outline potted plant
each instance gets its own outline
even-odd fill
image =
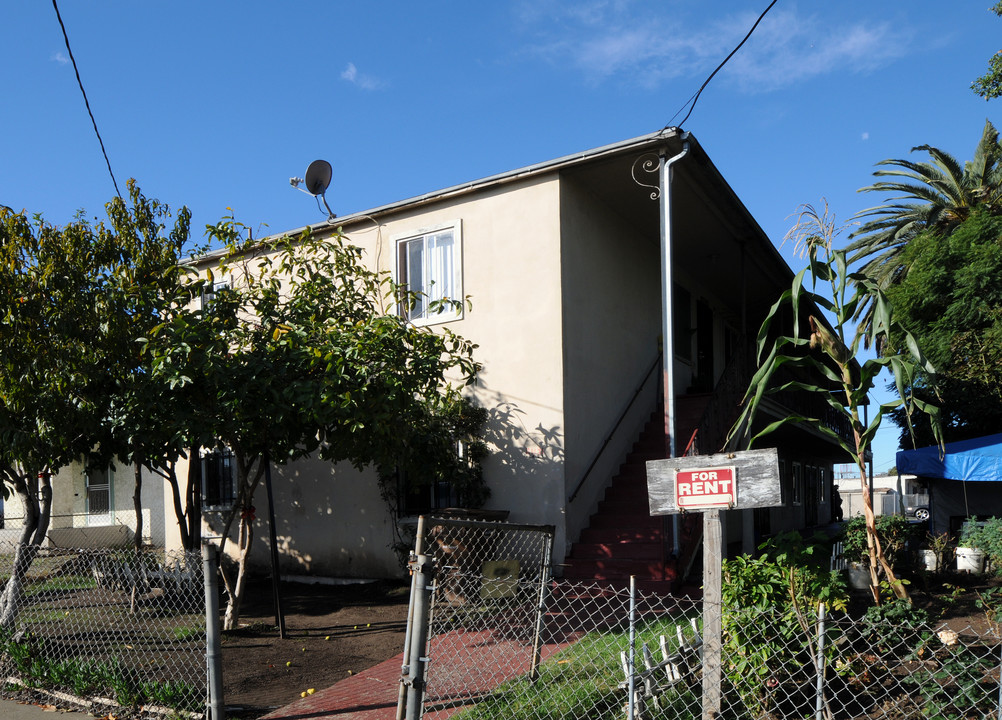
[[[842,530],[842,556],[847,564],[846,571],[848,583],[853,589],[862,590],[868,589],[872,582],[868,567],[869,563],[869,555],[865,519],[863,515],[855,515],[844,523]]]
[[[983,523],[976,520],[968,520],[963,525],[956,550],[957,571],[978,574],[983,573],[984,567],[985,553],[984,548],[989,544]]]
[[[927,533],[925,547],[919,550],[920,559],[922,568],[927,571],[934,572],[946,566],[946,557],[952,542],[948,533],[944,532],[939,534]]]
[[[965,522],[961,532],[957,550],[958,571],[981,572],[987,567],[995,571],[1002,568],[1002,518],[991,517],[983,521],[971,520]]]

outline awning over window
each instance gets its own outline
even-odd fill
[[[896,456],[896,468],[900,474],[912,474],[923,477],[970,481],[1002,481],[1002,433],[946,444],[944,456],[940,457],[940,447],[933,446],[898,452]]]

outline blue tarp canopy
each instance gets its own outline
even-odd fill
[[[896,456],[896,468],[900,474],[912,474],[923,477],[970,481],[1002,481],[1002,433],[945,444],[945,454],[940,458],[940,447],[934,446],[898,452]]]

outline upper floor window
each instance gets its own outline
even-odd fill
[[[408,291],[415,294],[411,303],[401,305],[400,314],[415,324],[427,324],[454,320],[462,317],[461,225],[459,221],[413,234],[395,238],[397,282],[404,286]],[[456,301],[456,305],[440,303],[445,300]]]
[[[211,284],[206,286],[202,293],[201,302],[202,310],[208,312],[211,308],[212,304],[221,293],[223,293],[231,287],[227,280],[214,280]]]

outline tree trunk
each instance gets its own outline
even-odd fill
[[[33,545],[40,546],[46,537],[50,521],[51,513],[52,492],[51,483],[51,473],[46,470],[37,474],[36,496],[38,499],[38,520],[32,541]]]
[[[187,552],[200,552],[201,526],[201,511],[202,503],[201,499],[202,471],[199,448],[194,447],[189,450],[189,456],[187,483],[187,534],[188,542],[184,546]]]
[[[851,416],[854,446],[856,450],[854,457],[859,472],[866,527],[872,595],[876,604],[880,605],[880,589],[878,577],[878,566],[883,568],[889,584],[897,597],[911,602],[910,597],[903,583],[897,579],[890,564],[886,560],[876,529],[875,517],[870,496],[870,487],[867,480],[865,459],[868,446],[863,443],[863,426],[860,420],[858,406],[853,399],[854,384],[852,378],[852,371],[849,363],[835,358],[840,365],[844,390]]]
[[[242,514],[239,526],[239,537],[237,567],[237,572],[233,587],[233,591],[229,594],[229,598],[224,616],[223,629],[228,630],[236,629],[239,621],[240,609],[246,586],[246,576],[247,564],[254,537],[253,527],[254,517],[252,512]]]
[[[869,485],[866,478],[864,462],[859,462],[860,479],[866,526],[869,557],[869,567],[871,579],[871,590],[876,604],[880,604],[880,595],[878,575],[878,566],[883,568],[889,584],[897,597],[910,602],[910,597],[903,583],[897,579],[890,564],[886,559],[876,530],[875,515],[870,498]]]
[[[186,493],[188,500],[187,512],[183,507],[175,463],[164,469],[163,475],[170,487],[173,506],[182,548],[187,552],[192,552],[188,515],[193,512],[193,505],[191,504],[190,493]]]
[[[48,473],[39,473],[29,472],[23,475],[8,473],[7,484],[13,486],[14,491],[20,499],[25,512],[24,525],[14,555],[10,576],[0,597],[0,628],[9,631],[13,630],[17,619],[17,615],[23,600],[26,577],[36,555],[39,546],[47,531],[51,506],[51,487]]]
[[[134,465],[134,489],[133,502],[136,519],[134,542],[135,551],[138,553],[142,550],[142,540],[144,528],[144,521],[141,495],[142,493],[142,466],[141,462],[137,460]]]
[[[255,510],[253,499],[257,487],[260,483],[264,467],[260,457],[245,458],[238,448],[233,448],[237,477],[238,496],[235,506],[230,512],[224,525],[220,547],[220,571],[228,597],[223,626],[224,629],[235,629],[239,621],[241,603],[246,584],[246,570],[253,539],[253,525],[255,518]],[[235,578],[224,567],[225,556],[223,552],[232,523],[239,511],[237,564]]]
[[[142,557],[142,540],[144,527],[141,496],[142,492],[142,463],[137,460],[134,464],[134,488],[133,503],[136,520],[133,551],[134,559],[134,569],[132,586],[130,592],[130,612],[135,613],[140,592],[147,592],[148,585],[147,580],[146,567]]]

